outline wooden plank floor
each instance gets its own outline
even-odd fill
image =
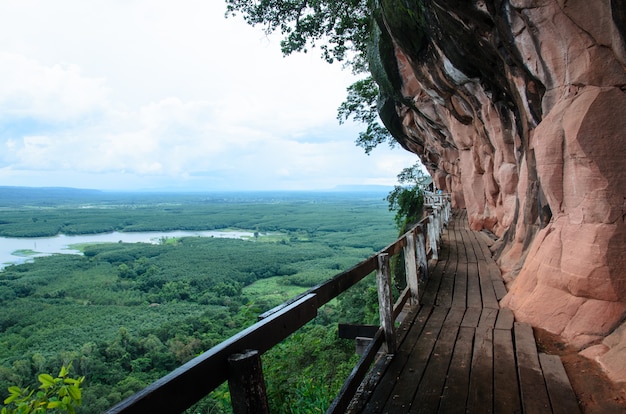
[[[559,357],[538,353],[532,329],[529,325],[515,322],[512,312],[507,308],[500,309],[498,301],[506,291],[499,272],[482,235],[469,230],[465,210],[456,211],[444,235],[438,263],[429,270],[430,277],[423,287],[420,306],[411,308],[398,330],[398,352],[392,357],[382,358],[374,367],[371,375],[351,404],[349,413],[506,413],[576,413],[580,411]]]

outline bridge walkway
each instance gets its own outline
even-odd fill
[[[352,401],[348,412],[365,414],[380,413],[559,413],[572,414],[580,412],[577,401],[559,357],[538,352],[532,328],[527,324],[516,322],[510,309],[499,307],[498,301],[506,292],[499,270],[492,257],[483,234],[469,230],[465,209],[455,212],[443,237],[438,262],[429,269],[429,276],[422,289],[420,304],[409,309],[398,330],[398,353],[380,358]]]

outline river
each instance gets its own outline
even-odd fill
[[[135,243],[139,242],[157,244],[163,238],[176,238],[192,236],[226,238],[235,238],[254,237],[254,232],[217,230],[215,231],[182,231],[160,232],[118,232],[82,235],[59,235],[52,237],[20,238],[14,238],[0,237],[0,269],[12,264],[18,264],[23,263],[33,258],[55,254],[82,254],[78,250],[70,248],[73,245],[87,243],[114,243],[118,242]]]

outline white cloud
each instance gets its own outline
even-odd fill
[[[45,66],[32,59],[23,56],[0,52],[0,112],[5,119],[10,117],[35,118],[57,122],[69,121],[102,109],[106,106],[108,92],[103,79],[85,77],[81,72],[80,67],[73,64]]]
[[[342,184],[394,184],[396,173],[413,162],[416,157],[401,150],[376,149],[370,158],[352,144],[358,132],[354,126],[338,126],[334,114],[353,78],[349,73],[322,61],[316,51],[282,58],[277,39],[265,36],[259,28],[250,28],[238,18],[223,19],[225,5],[219,0],[182,0],[175,3],[163,0],[103,1],[56,0],[3,0],[0,10],[0,108],[0,181],[5,185],[60,185],[103,188],[176,187],[213,189],[303,189],[327,188]]]

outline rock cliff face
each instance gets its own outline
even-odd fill
[[[510,291],[501,304],[512,308],[517,319],[557,334],[602,364],[615,381],[626,381],[626,240],[626,3],[622,0],[380,0],[379,32],[371,67],[384,95],[379,109],[384,122],[405,148],[418,154],[440,188],[452,193],[456,207],[466,207],[473,230],[488,229],[498,237],[496,256]]]

